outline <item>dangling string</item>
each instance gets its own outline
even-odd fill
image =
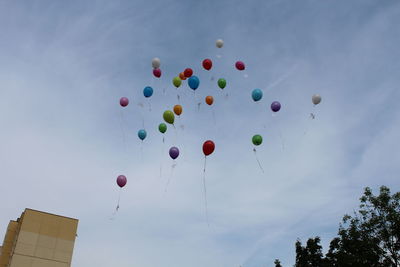
[[[118,212],[119,208],[120,201],[121,195],[122,190],[121,189],[123,188],[120,188],[118,199],[117,205],[116,208],[112,214],[112,217],[111,215],[110,220],[114,220],[117,212]]]
[[[150,101],[148,101],[149,110],[151,113],[152,110]]]
[[[208,207],[207,198],[206,181],[206,155],[205,157],[204,163],[203,176],[203,190],[204,194],[205,208],[206,218],[208,227],[210,227],[208,213]]]
[[[216,124],[216,118],[214,109],[212,106],[212,115],[214,123],[215,126]]]
[[[254,153],[258,164],[262,172],[264,173],[264,169],[263,169],[261,164],[258,158],[258,157],[257,153],[256,148],[253,148]]]
[[[124,125],[123,113],[121,109],[120,112],[120,125],[122,133],[123,145],[125,154],[127,154],[126,145],[126,140],[124,128],[123,123]]]
[[[284,141],[281,129],[280,128],[278,121],[277,123],[275,118],[276,116],[274,112],[272,115],[272,117],[275,119],[273,119],[276,125],[278,130],[278,134],[281,141],[282,149],[283,151],[285,147],[284,142]]]
[[[162,147],[162,151],[161,155],[164,155],[165,145],[165,137],[163,133],[163,137],[162,141],[163,139],[162,143],[163,141]],[[162,173],[163,161],[163,156],[162,159],[160,163],[160,178],[162,177]]]
[[[171,172],[165,188],[165,194],[167,191],[168,185],[169,185],[173,175],[173,172],[177,164],[174,159],[172,166],[171,164]]]
[[[198,107],[198,111],[200,111],[201,102],[198,102],[197,105]]]

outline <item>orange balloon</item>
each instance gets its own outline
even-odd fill
[[[209,105],[212,105],[214,100],[212,96],[208,96],[205,98],[205,102]]]
[[[181,115],[182,111],[182,106],[180,105],[175,105],[173,109],[174,113],[179,116]]]
[[[182,71],[179,75],[180,79],[182,80],[186,80],[186,78],[183,72]]]

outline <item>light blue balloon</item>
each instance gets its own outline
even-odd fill
[[[261,100],[261,99],[263,95],[263,94],[262,90],[258,89],[254,89],[252,92],[252,97],[254,101],[258,101]]]
[[[144,140],[146,138],[147,134],[147,132],[143,129],[142,129],[138,131],[138,137],[142,140]]]
[[[199,86],[200,82],[198,77],[196,76],[191,76],[188,81],[188,84],[191,89],[196,90]]]
[[[146,98],[151,97],[153,93],[153,88],[149,86],[148,86],[144,88],[143,93]]]

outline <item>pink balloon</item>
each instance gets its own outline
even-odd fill
[[[156,68],[158,69],[153,69],[153,75],[158,78],[160,78],[162,73],[161,70],[162,69]]]
[[[127,182],[127,178],[123,175],[119,175],[117,178],[117,182],[118,186],[122,188],[123,187],[125,186]]]
[[[127,97],[122,97],[120,100],[120,104],[122,107],[126,107],[129,103],[129,101]]]
[[[237,61],[235,65],[237,69],[241,71],[245,69],[245,64],[241,61]]]

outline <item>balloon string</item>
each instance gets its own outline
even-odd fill
[[[208,210],[207,194],[206,185],[206,155],[205,157],[204,163],[203,176],[203,190],[204,194],[205,208],[206,218],[208,227],[210,227],[209,221]]]
[[[212,115],[214,123],[215,126],[216,124],[216,120],[214,108],[212,108]]]
[[[165,145],[165,137],[163,136],[162,152],[161,155],[164,155]],[[163,156],[160,163],[160,178],[162,177],[162,173],[163,161]]]
[[[125,134],[123,123],[124,119],[123,118],[123,113],[121,109],[120,111],[120,124],[122,135],[123,144],[124,154],[127,155],[126,143],[126,139]]]
[[[141,140],[140,151],[141,161],[143,164],[143,140]]]
[[[121,189],[123,188],[120,188],[118,199],[116,208],[112,214],[112,217],[111,215],[110,220],[114,220],[115,216],[119,209],[120,199],[122,190]]]
[[[177,163],[176,164],[175,159],[173,163],[171,166],[171,172],[165,188],[165,194],[167,191],[167,189],[169,185],[173,175],[174,168],[176,167]]]
[[[151,113],[152,110],[150,101],[148,101],[149,110]]]
[[[258,158],[258,157],[257,153],[256,148],[253,148],[254,153],[258,164],[262,172],[265,173],[263,168],[262,167],[262,166]]]

